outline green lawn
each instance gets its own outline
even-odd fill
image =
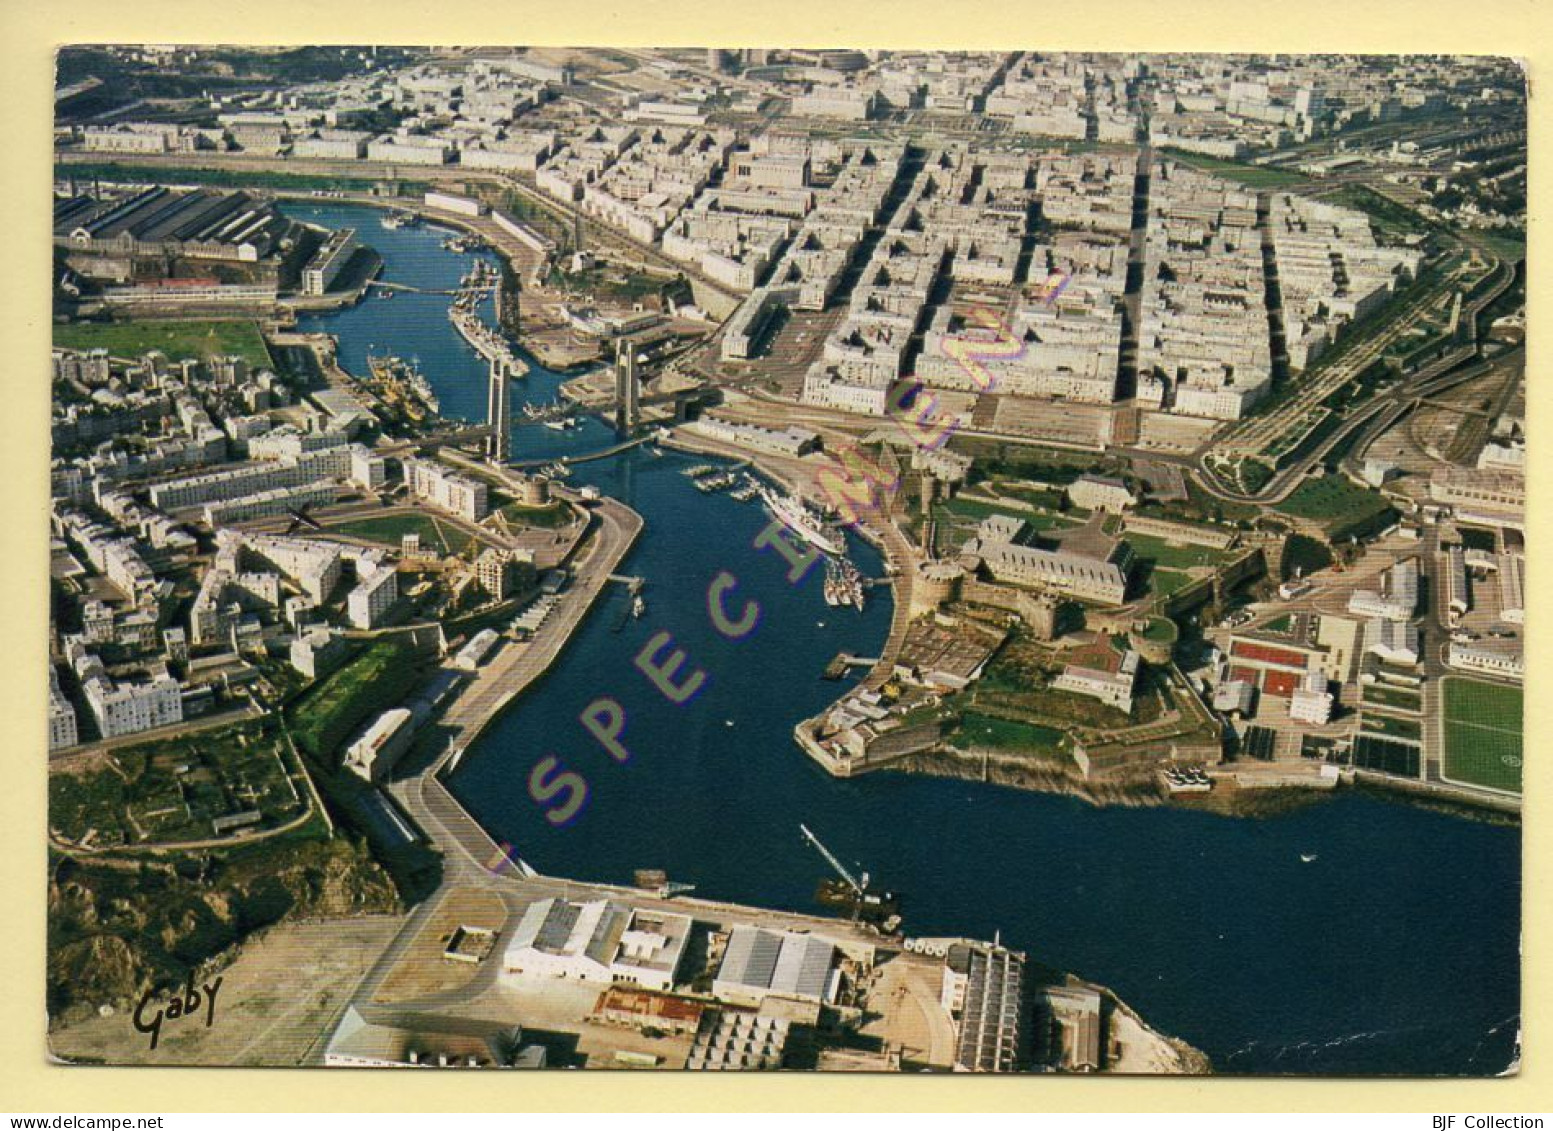
[[[564,501],[555,500],[547,504],[537,507],[530,507],[518,502],[510,502],[500,507],[500,512],[508,522],[539,528],[552,529],[567,526],[572,520],[572,512]]]
[[[317,758],[328,759],[375,714],[401,704],[418,677],[409,645],[394,637],[376,641],[345,666],[336,671],[301,699],[292,709],[292,733],[298,745]]]
[[[1152,593],[1160,597],[1170,596],[1195,580],[1187,574],[1177,570],[1156,568],[1149,574],[1149,586]]]
[[[1526,253],[1526,243],[1524,238],[1512,232],[1488,231],[1474,233],[1477,239],[1506,261],[1515,262],[1525,259]]]
[[[1152,561],[1159,567],[1170,569],[1184,570],[1200,566],[1216,566],[1228,556],[1225,552],[1198,545],[1174,544],[1153,536],[1128,533],[1124,539],[1133,549],[1138,559]]]
[[[960,726],[948,740],[951,745],[963,750],[978,746],[1034,753],[1055,754],[1060,752],[1064,735],[1062,731],[1049,727],[968,712],[962,718]]]
[[[404,534],[419,534],[423,547],[454,555],[462,553],[473,539],[469,535],[453,524],[419,512],[397,512],[378,516],[344,522],[328,528],[334,532],[398,548]]]
[[[86,350],[104,348],[114,357],[135,359],[152,349],[160,350],[172,361],[235,354],[243,356],[253,368],[270,368],[272,362],[256,322],[249,320],[207,320],[187,321],[135,320],[115,323],[78,323],[54,327],[54,344],[59,347]]]
[[[1251,165],[1189,152],[1166,147],[1163,154],[1213,175],[1238,182],[1251,188],[1273,189],[1309,183],[1307,175],[1291,170]]]
[[[1522,787],[1523,737],[1523,690],[1452,675],[1444,680],[1444,774],[1448,779],[1519,793]]]
[[[1391,707],[1416,713],[1420,709],[1421,701],[1419,693],[1409,690],[1378,685],[1368,685],[1362,691],[1362,702]]]
[[[1174,622],[1164,617],[1153,617],[1149,621],[1142,635],[1144,639],[1153,642],[1174,642],[1180,633]]]
[[[1000,494],[1017,497],[1021,501],[1051,509],[1060,509],[1064,503],[1064,494],[1060,489],[1051,486],[1017,480],[996,480],[990,485]]]
[[[1391,716],[1370,712],[1364,712],[1361,724],[1361,731],[1411,741],[1421,741],[1422,729],[1420,723]]]
[[[1317,479],[1304,481],[1288,498],[1274,507],[1275,511],[1320,523],[1324,526],[1329,537],[1336,539],[1355,533],[1366,533],[1383,523],[1392,511],[1390,503],[1378,492],[1356,485],[1339,475],[1327,475]]]
[[[1444,775],[1447,779],[1520,794],[1522,786],[1523,743],[1520,735],[1462,723],[1450,722],[1444,726],[1445,744]]]

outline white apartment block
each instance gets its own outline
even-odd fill
[[[1356,321],[1385,303],[1397,287],[1415,277],[1424,253],[1420,250],[1385,248],[1376,244],[1368,217],[1360,212],[1282,193],[1271,198],[1270,223],[1282,299],[1282,316],[1292,369],[1305,369],[1336,338],[1344,325]]]
[[[855,121],[865,121],[874,115],[879,100],[877,94],[855,87],[829,87],[817,85],[807,93],[791,99],[790,112],[797,116],[838,118]]]
[[[1037,165],[1035,186],[1039,193],[1043,217],[1059,228],[1111,234],[1126,239],[1131,229],[1135,168],[1133,159],[1107,155],[1085,154],[1081,155],[1043,155]]]
[[[442,165],[447,163],[451,155],[451,148],[445,141],[434,137],[410,135],[397,136],[385,135],[369,142],[367,148],[367,159],[374,161],[419,165]]]
[[[338,435],[329,433],[298,434],[278,429],[249,441],[251,451],[260,456],[259,461],[155,484],[149,490],[150,501],[157,509],[168,512],[255,495],[264,492],[313,484],[326,479],[344,480],[351,478],[357,467],[355,461],[357,445],[341,444],[308,450],[313,440]],[[283,444],[294,444],[304,449],[296,454],[270,459],[264,457]]]
[[[347,619],[352,627],[365,630],[379,627],[397,601],[399,595],[396,570],[393,563],[381,558],[374,559],[363,554],[356,562],[358,582],[347,596]]]
[[[296,537],[247,534],[224,530],[218,534],[218,544],[226,545],[229,539],[241,555],[254,557],[293,580],[315,605],[324,605],[343,574],[343,554],[339,545]]]
[[[1162,158],[1154,166],[1146,242],[1149,268],[1144,274],[1139,350],[1139,372],[1157,374],[1174,393],[1173,410],[1184,415],[1237,420],[1267,394],[1271,384],[1271,345],[1265,305],[1265,286],[1255,194]]]
[[[459,163],[466,167],[514,171],[536,172],[559,145],[558,136],[553,131],[509,131],[500,139],[487,139],[477,145],[465,145],[460,150]]]
[[[147,599],[158,584],[155,574],[141,556],[136,541],[114,528],[73,509],[56,509],[58,527],[82,548],[89,564],[132,601],[139,603]]]
[[[338,499],[340,493],[335,483],[325,480],[315,482],[274,488],[206,504],[202,511],[203,520],[208,527],[217,528],[224,525],[295,513],[305,508],[330,505]]]
[[[146,681],[135,683],[117,683],[110,678],[95,655],[81,650],[76,654],[73,665],[81,681],[83,692],[102,738],[107,739],[140,732],[181,722],[183,718],[180,684],[163,670],[152,673]]]
[[[472,522],[479,522],[488,512],[488,490],[485,484],[430,460],[412,459],[404,461],[405,477],[413,497]]]
[[[363,131],[320,129],[316,134],[294,137],[292,148],[293,156],[306,159],[343,160],[357,160],[365,158],[371,135]]]
[[[57,672],[51,662],[49,669],[49,751],[53,752],[73,746],[79,742],[78,721],[74,707],[61,689]]]
[[[355,229],[345,228],[332,232],[304,267],[301,275],[303,290],[306,295],[319,296],[324,295],[353,255],[357,247]]]
[[[178,149],[179,128],[175,125],[155,123],[121,123],[108,127],[87,126],[82,133],[82,147],[90,152],[127,153],[167,153]]]

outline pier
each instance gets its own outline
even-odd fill
[[[855,667],[871,668],[879,663],[879,658],[867,658],[857,657],[843,651],[832,659],[824,670],[822,677],[828,680],[839,680],[851,669]]]

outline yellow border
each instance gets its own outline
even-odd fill
[[[65,1069],[44,1063],[44,700],[48,399],[48,200],[53,46],[73,42],[431,43],[821,45],[908,47],[1470,53],[1520,56],[1535,80],[1553,72],[1553,4],[1480,0],[1465,5],[1428,0],[1250,0],[1222,5],[1186,0],[1062,3],[1021,0],[877,0],[845,6],[833,0],[784,0],[779,4],[621,4],[617,0],[411,4],[393,0],[270,0],[262,4],[152,0],[8,0],[0,6],[0,171],[6,224],[0,307],[4,314],[4,411],[0,413],[0,539],[0,620],[8,646],[0,705],[11,739],[0,754],[0,830],[6,850],[0,864],[6,907],[0,918],[0,1109],[42,1112],[149,1112],[217,1110],[828,1110],[1210,1110],[1535,1112],[1553,1110],[1553,1034],[1548,1025],[1553,969],[1545,954],[1553,912],[1550,898],[1549,762],[1538,749],[1528,758],[1525,891],[1543,894],[1526,901],[1525,1066],[1516,1080],[1470,1082],[1013,1079],[734,1077],[634,1074],[457,1075],[304,1071]],[[1553,443],[1543,438],[1550,387],[1540,369],[1549,249],[1540,224],[1531,239],[1532,312],[1540,326],[1531,343],[1532,498],[1537,498]],[[1552,131],[1545,97],[1533,96],[1531,124],[1535,190]],[[1528,697],[1528,734],[1550,731],[1553,698]],[[1533,670],[1539,673],[1550,649],[1542,615],[1533,614]],[[1552,574],[1540,549],[1530,564],[1531,593]],[[1536,545],[1550,537],[1544,510],[1533,508]],[[1541,193],[1530,204],[1534,221],[1543,216]],[[1414,945],[1430,946],[1425,925]]]

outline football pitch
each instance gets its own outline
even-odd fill
[[[1444,776],[1449,780],[1517,793],[1521,791],[1523,747],[1523,693],[1521,689],[1452,675],[1443,680]]]

